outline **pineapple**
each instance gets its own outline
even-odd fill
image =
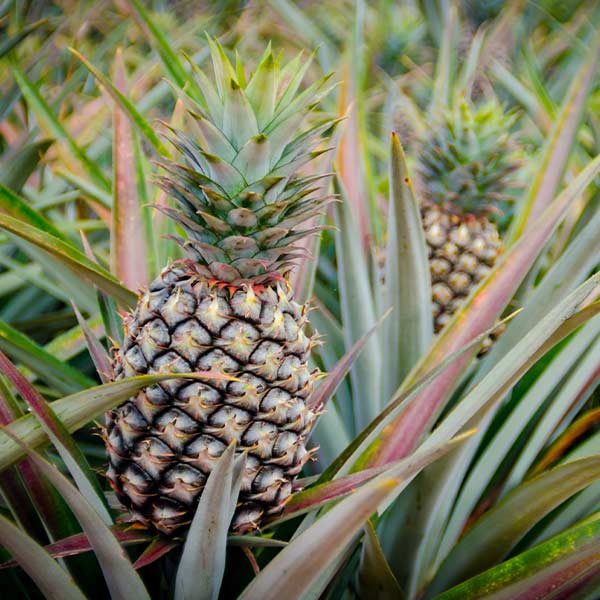
[[[429,257],[432,286],[434,329],[437,334],[443,328],[473,289],[490,271],[502,250],[501,232],[506,224],[513,195],[518,188],[515,175],[519,167],[514,142],[509,133],[513,118],[505,114],[496,102],[487,102],[475,108],[463,100],[454,110],[447,112],[422,142],[417,173],[423,202],[421,213]],[[485,350],[493,340],[488,339],[484,346]]]
[[[301,166],[328,150],[322,146],[335,124],[330,118],[313,116],[308,126],[302,126],[326,90],[327,76],[301,92],[299,88],[309,63],[300,56],[283,67],[268,47],[253,75],[247,79],[239,59],[234,69],[219,43],[209,39],[215,82],[202,72],[195,73],[203,97],[185,97],[193,133],[169,130],[168,137],[183,161],[165,161],[159,185],[175,200],[177,209],[163,208],[186,235],[176,239],[189,256],[166,267],[141,295],[136,308],[124,321],[124,342],[114,356],[116,378],[152,373],[206,371],[232,376],[233,380],[192,381],[172,380],[148,387],[108,414],[105,436],[108,458],[107,476],[121,503],[130,511],[131,519],[168,535],[183,531],[190,522],[209,473],[227,446],[236,441],[238,452],[248,452],[246,471],[231,531],[242,532],[256,528],[265,517],[277,513],[291,494],[293,481],[312,454],[306,445],[317,411],[307,403],[319,373],[310,369],[307,358],[316,340],[306,335],[307,307],[295,302],[286,276],[297,260],[308,258],[298,242],[320,230],[310,224],[328,200],[320,192],[319,175],[301,175]]]

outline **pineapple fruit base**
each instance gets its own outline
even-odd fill
[[[261,286],[243,285],[235,287],[216,284],[195,271],[193,265],[175,264],[165,269],[140,298],[136,310],[125,319],[125,339],[115,358],[116,379],[151,373],[208,371],[231,376],[236,380],[169,380],[144,389],[121,406],[107,413],[106,441],[108,452],[107,476],[121,503],[130,511],[131,519],[169,535],[190,523],[205,483],[216,461],[230,443],[237,441],[237,452],[247,452],[248,460],[232,528],[236,533],[255,529],[266,516],[278,513],[292,492],[292,482],[312,453],[305,446],[316,416],[307,404],[317,373],[309,371],[308,358],[313,342],[303,331],[306,308],[294,302],[285,283],[279,282]]]

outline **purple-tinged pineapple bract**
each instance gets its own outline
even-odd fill
[[[421,211],[426,242],[428,247],[432,289],[434,328],[436,334],[443,328],[466,298],[493,267],[502,250],[502,242],[498,225],[506,221],[515,193],[519,188],[515,175],[519,167],[514,140],[510,133],[513,117],[507,115],[496,102],[486,102],[475,108],[464,100],[454,110],[444,113],[421,143],[418,170],[418,178],[423,205]],[[485,348],[494,340],[487,339]]]
[[[153,373],[206,371],[233,376],[235,380],[172,380],[148,387],[108,414],[105,436],[109,462],[107,475],[120,501],[130,511],[132,519],[170,535],[183,530],[190,522],[204,486],[215,462],[229,444],[237,441],[237,452],[248,452],[246,470],[231,530],[241,532],[256,528],[264,517],[278,512],[291,493],[293,480],[312,453],[305,447],[318,410],[308,403],[318,373],[310,370],[307,359],[315,342],[304,333],[308,310],[294,301],[286,276],[295,261],[306,256],[298,242],[319,229],[309,225],[328,199],[321,192],[318,176],[301,174],[303,165],[324,151],[322,145],[335,123],[314,113],[328,78],[324,78],[303,90],[299,89],[309,63],[300,56],[283,67],[268,47],[254,74],[247,79],[240,64],[234,69],[219,44],[209,39],[214,70],[214,83],[202,72],[196,74],[202,97],[186,98],[194,136],[171,130],[169,138],[184,159],[180,162],[165,161],[160,185],[179,204],[177,209],[165,209],[186,234],[178,240],[190,257],[167,266],[141,295],[136,310],[125,319],[125,339],[114,360],[117,378]]]

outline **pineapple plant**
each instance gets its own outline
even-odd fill
[[[421,215],[428,251],[432,288],[432,306],[435,332],[439,333],[476,286],[492,269],[502,251],[501,235],[510,216],[511,204],[518,189],[517,175],[520,165],[517,155],[516,144],[510,133],[513,117],[504,113],[503,109],[494,101],[485,102],[477,107],[463,99],[453,110],[446,111],[421,141],[417,171],[420,194],[422,200]],[[490,337],[484,347],[488,347],[491,342]]]
[[[519,197],[511,237],[489,276],[439,337],[432,339],[428,251],[409,166],[397,136],[390,137],[389,184],[365,177],[372,196],[388,188],[391,210],[379,216],[387,225],[386,287],[369,285],[369,252],[357,244],[356,193],[352,153],[338,170],[334,270],[327,273],[332,311],[323,310],[326,289],[317,287],[311,323],[327,340],[310,359],[328,374],[318,386],[305,360],[315,340],[301,338],[307,309],[294,303],[286,279],[291,262],[303,258],[300,235],[315,227],[310,220],[291,223],[327,201],[296,166],[318,153],[333,123],[317,119],[300,128],[325,86],[323,81],[296,96],[289,87],[303,69],[263,56],[267,84],[255,86],[241,65],[233,68],[211,42],[217,70],[212,88],[201,72],[197,86],[169,47],[181,47],[202,66],[206,47],[189,22],[179,28],[173,18],[156,21],[139,0],[126,0],[110,13],[117,27],[105,44],[109,48],[132,26],[159,52],[109,56],[93,52],[102,32],[79,26],[90,14],[75,15],[57,40],[77,31],[94,78],[114,99],[93,95],[89,77],[74,79],[64,96],[54,95],[56,62],[73,69],[72,54],[45,52],[42,72],[23,66],[20,52],[2,65],[23,96],[6,95],[10,122],[33,141],[58,131],[74,155],[59,140],[29,163],[35,177],[21,183],[0,172],[0,493],[0,585],[7,596],[78,598],[291,598],[318,597],[463,598],[598,597],[599,578],[598,452],[597,405],[599,314],[597,265],[599,261],[597,183],[600,161],[592,144],[593,106],[585,106],[593,81],[597,44],[568,51],[577,72],[559,70],[527,87],[537,94],[542,85],[556,101],[571,80],[576,83],[547,119],[522,119],[530,139],[547,139],[535,129],[547,121],[555,131],[541,150],[528,153],[532,172],[545,179],[545,164],[569,166],[567,181],[546,181],[541,199],[533,187]],[[426,205],[456,219],[486,219],[501,237],[510,213],[483,184],[470,206],[458,211],[459,198]],[[171,88],[158,83],[157,57],[190,109],[184,124],[176,102],[168,135],[184,159],[169,160],[146,117],[172,109]],[[481,338],[509,305],[517,289],[522,310],[484,360],[471,361]],[[121,508],[97,473],[107,451],[94,422],[108,409],[109,473],[122,502],[146,529],[119,523]],[[171,242],[154,246],[124,234],[131,219],[141,224],[148,211],[153,216],[145,226],[149,240],[176,232],[188,258],[167,263]],[[153,171],[144,152],[164,156],[158,205],[172,220],[149,210],[143,190]],[[293,482],[318,416],[315,440],[322,445],[314,477]],[[111,116],[114,130],[88,146],[93,128],[80,115],[92,115],[103,129]],[[280,119],[288,123],[267,134],[264,122],[295,95]],[[254,45],[248,19],[240,19],[238,51]],[[138,263],[159,277],[136,294]],[[365,127],[363,146],[381,158],[381,139]],[[255,352],[266,341],[282,348],[278,362]],[[253,239],[266,255],[238,256],[250,243],[225,238]],[[310,10],[279,1],[278,9],[310,19]],[[298,44],[307,19],[289,18],[299,31],[288,43]],[[26,6],[11,21],[11,34],[19,35]],[[258,89],[276,89],[273,102],[258,102]],[[119,340],[112,365],[103,341]],[[83,233],[96,260],[87,259],[77,232]],[[131,310],[121,339],[119,309]],[[281,230],[280,245],[258,227]],[[257,11],[261,31],[268,30],[270,19]],[[65,301],[72,298],[84,316],[76,315]],[[527,209],[539,201],[535,225]],[[349,135],[339,142],[351,150],[355,140]],[[381,80],[370,97],[379,103]],[[534,226],[518,232],[519,218]],[[275,407],[264,401],[276,388]],[[303,489],[285,499],[290,486]]]
[[[170,535],[189,523],[212,466],[232,441],[249,456],[232,530],[239,532],[255,529],[263,518],[279,511],[291,494],[293,480],[313,453],[306,446],[317,411],[308,401],[319,373],[308,365],[310,350],[317,342],[306,334],[307,307],[295,302],[287,276],[296,261],[307,257],[299,242],[318,231],[314,219],[327,201],[318,183],[320,175],[303,174],[301,166],[323,153],[322,142],[334,126],[330,117],[315,118],[303,128],[325,88],[327,76],[302,92],[297,92],[309,63],[299,57],[283,67],[268,47],[254,73],[246,79],[243,65],[232,66],[218,42],[210,40],[215,83],[203,73],[197,74],[203,97],[195,102],[186,98],[195,136],[172,129],[168,135],[181,160],[163,160],[164,175],[158,183],[177,204],[177,209],[162,207],[185,234],[177,240],[189,257],[168,265],[140,296],[136,309],[125,318],[124,342],[113,357],[116,379],[152,373],[205,371],[228,375],[234,380],[209,382],[169,381],[145,388],[123,405],[108,412],[105,436],[108,458],[108,478],[120,501],[129,509],[132,519]]]

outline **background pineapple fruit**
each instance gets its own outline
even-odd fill
[[[475,108],[463,100],[454,110],[444,113],[422,142],[417,171],[422,201],[422,219],[428,251],[432,285],[434,328],[436,333],[442,329],[473,289],[489,272],[502,250],[501,233],[510,217],[510,204],[518,187],[515,175],[519,165],[514,141],[510,133],[513,118],[505,114],[497,102],[486,102]],[[494,340],[487,339],[484,349]]]
[[[130,510],[133,519],[169,535],[190,522],[209,472],[228,444],[237,440],[239,452],[248,451],[247,469],[231,529],[239,532],[255,528],[263,517],[278,511],[291,493],[292,481],[312,453],[305,446],[316,415],[307,403],[317,374],[308,368],[308,355],[314,343],[304,332],[307,310],[295,302],[285,276],[296,260],[306,255],[296,243],[319,229],[307,225],[328,200],[320,194],[319,176],[301,176],[300,167],[325,151],[320,146],[334,125],[329,118],[313,118],[307,129],[301,127],[324,91],[327,77],[298,92],[309,63],[301,55],[283,67],[268,47],[254,74],[247,81],[242,64],[233,68],[220,45],[210,39],[215,84],[203,73],[196,74],[203,97],[185,98],[195,133],[193,139],[179,131],[170,131],[170,138],[184,162],[165,162],[160,185],[176,202],[179,209],[163,208],[186,233],[178,241],[191,258],[168,265],[141,295],[136,310],[125,319],[125,339],[114,360],[118,379],[147,373],[207,371],[234,376],[236,381],[212,380],[208,383],[178,379],[149,387],[109,414],[105,436],[109,462],[107,475],[120,501]]]

